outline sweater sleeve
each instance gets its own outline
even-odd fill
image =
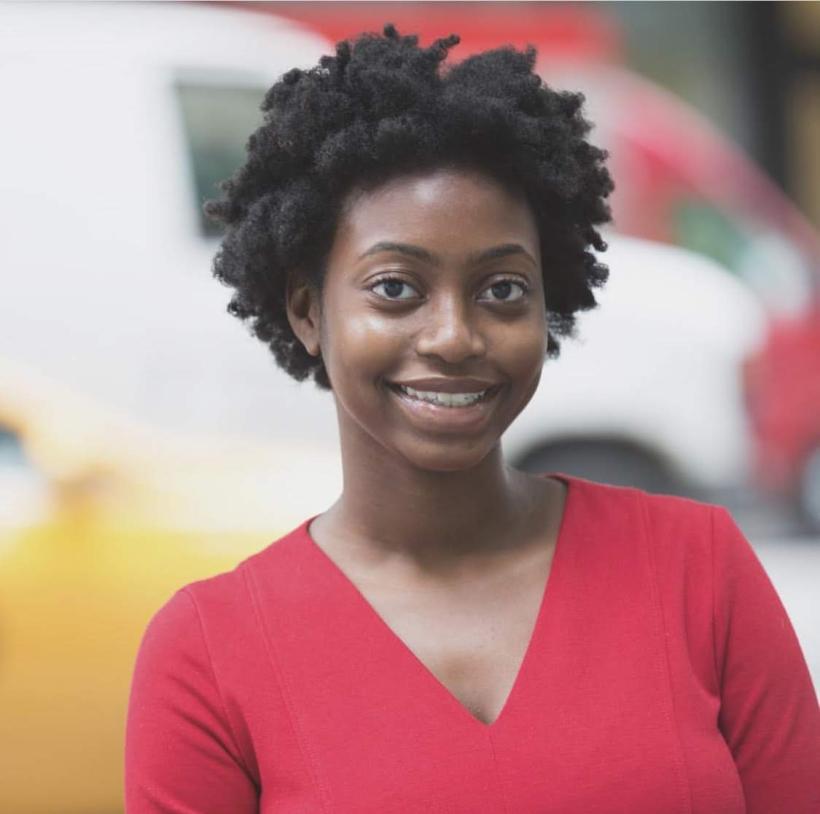
[[[152,618],[143,636],[133,673],[127,717],[125,757],[125,801],[127,814],[256,814],[258,807],[258,791],[242,761],[229,725],[216,681],[194,598],[182,587]]]
[[[721,698],[718,725],[732,753],[745,794],[747,814],[770,814],[787,811],[791,814],[818,814],[820,810],[820,710],[806,661],[784,607],[754,551],[726,509],[715,507],[712,516],[715,658]]]

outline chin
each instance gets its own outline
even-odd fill
[[[399,451],[405,459],[421,470],[441,472],[454,472],[467,470],[477,467],[492,450],[483,444],[477,443],[472,445],[466,445],[460,448],[454,448],[449,444],[432,445],[425,449]]]

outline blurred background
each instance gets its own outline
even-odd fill
[[[462,39],[450,59],[502,44],[538,47],[538,71],[551,86],[585,92],[593,142],[608,149],[616,186],[607,254],[612,276],[596,310],[580,318],[578,341],[565,341],[560,360],[547,362],[537,396],[505,435],[505,454],[517,467],[564,472],[717,502],[730,508],[752,542],[790,613],[817,685],[820,668],[820,3],[74,3],[0,4],[0,199],[2,294],[0,298],[0,811],[18,814],[106,814],[121,811],[124,725],[130,676],[141,634],[154,611],[184,583],[228,569],[333,502],[342,486],[332,396],[281,374],[264,346],[224,311],[230,294],[209,276],[220,233],[202,219],[201,204],[243,160],[245,141],[261,120],[259,105],[265,89],[292,66],[310,67],[340,39],[394,22],[401,33],[418,33],[423,44],[456,31]]]

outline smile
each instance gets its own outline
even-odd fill
[[[485,399],[494,388],[488,388],[479,392],[455,393],[436,391],[421,391],[402,385],[392,385],[405,396],[413,399],[449,408],[455,408],[471,406]]]
[[[438,433],[474,433],[484,429],[495,411],[496,397],[502,389],[501,385],[495,386],[476,392],[450,393],[439,391],[428,391],[416,390],[403,385],[388,383],[388,389],[394,396],[409,420],[421,430]]]

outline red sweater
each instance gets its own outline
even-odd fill
[[[820,711],[806,664],[787,614],[747,540],[724,508],[558,475],[570,488],[550,574],[528,650],[501,715],[490,726],[475,719],[394,634],[345,575],[309,536],[307,522],[228,572],[184,586],[156,613],[145,632],[133,675],[127,725],[125,778],[127,813],[231,814],[402,813],[527,814],[818,814],[820,810]]]

